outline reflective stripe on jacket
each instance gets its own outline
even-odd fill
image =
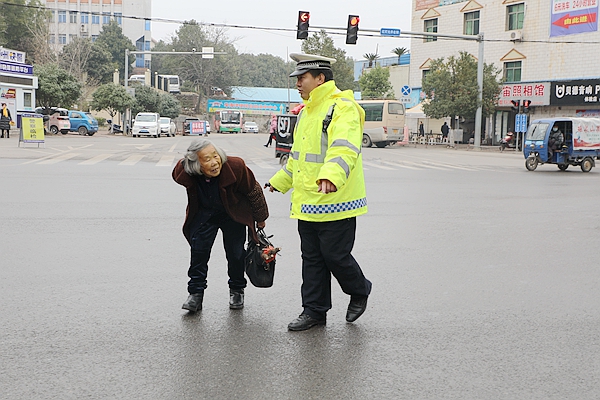
[[[361,149],[365,111],[355,102],[352,91],[339,92],[334,81],[329,81],[312,90],[304,108],[298,116],[294,132],[294,141],[286,165],[271,178],[270,183],[277,190],[284,193],[292,189],[291,200],[291,217],[307,221],[333,221],[360,215],[367,212],[366,194],[363,171]],[[331,181],[337,188],[336,192],[325,194],[318,192],[318,182],[324,179]],[[322,132],[323,122],[330,108],[335,104],[333,118],[325,134]]]

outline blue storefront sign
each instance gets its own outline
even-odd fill
[[[210,113],[222,110],[232,109],[241,111],[245,114],[270,115],[271,114],[284,114],[286,111],[286,104],[282,103],[268,102],[259,102],[239,100],[215,100],[209,99],[207,103],[207,111]]]
[[[0,61],[0,72],[5,73],[17,74],[22,75],[26,75],[33,76],[33,65],[24,64],[10,63],[11,62]]]

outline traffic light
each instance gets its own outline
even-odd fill
[[[299,11],[298,17],[297,32],[297,39],[299,39],[304,40],[308,38],[308,34],[310,13],[305,11]]]
[[[531,100],[523,100],[523,112],[529,112],[530,110]]]
[[[511,105],[512,110],[518,113],[520,110],[520,100],[511,100],[512,106]]]
[[[349,15],[348,18],[347,32],[346,39],[346,44],[356,44],[358,36],[358,30],[359,16],[355,15]]]

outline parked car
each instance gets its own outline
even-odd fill
[[[70,132],[77,132],[81,135],[87,135],[91,136],[95,134],[98,130],[98,123],[96,119],[89,113],[84,112],[75,110],[69,110],[68,115],[70,122]]]
[[[136,115],[133,125],[132,134],[133,137],[147,136],[151,136],[156,138],[160,136],[160,127],[159,123],[160,117],[158,113],[141,112]]]
[[[160,132],[166,134],[168,138],[170,135],[175,136],[176,131],[176,127],[173,121],[168,117],[160,117]]]
[[[44,115],[49,117],[45,124],[45,130],[53,134],[57,134],[59,131],[63,134],[67,134],[70,130],[70,120],[68,114],[68,110],[63,108],[53,107],[48,108],[44,107],[38,107],[35,109],[35,113]]]
[[[260,131],[256,122],[248,121],[249,122],[245,122],[243,128],[243,133],[257,133]]]

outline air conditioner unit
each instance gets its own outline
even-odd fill
[[[522,31],[518,30],[516,30],[510,32],[510,40],[513,41],[521,41],[522,39]]]
[[[80,31],[82,33],[87,33],[87,25],[83,24],[81,24]]]

